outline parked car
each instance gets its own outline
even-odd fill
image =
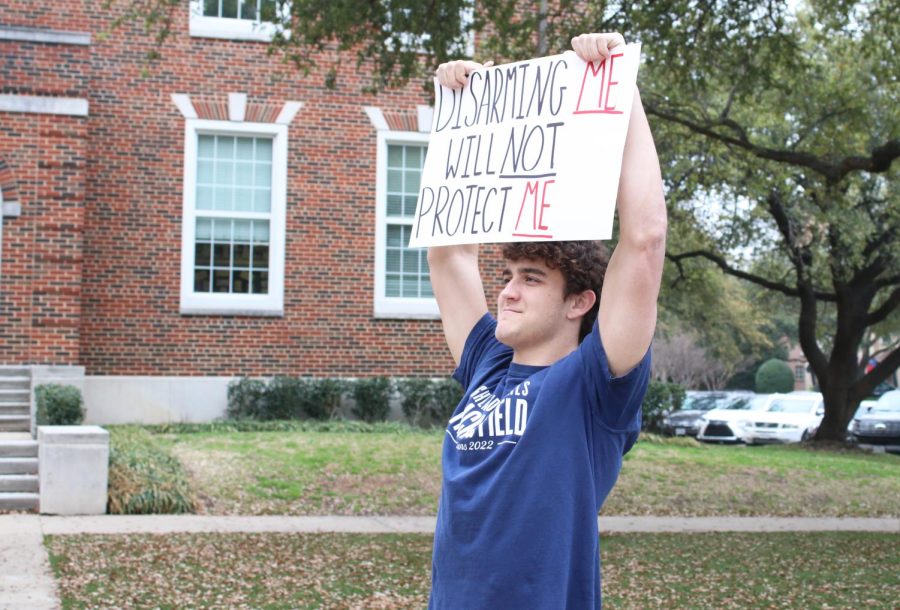
[[[743,442],[746,424],[753,419],[756,412],[766,410],[774,399],[784,395],[780,394],[759,394],[741,398],[722,408],[717,408],[707,412],[702,415],[697,439],[706,442]]]
[[[776,397],[764,411],[757,412],[745,427],[744,439],[747,444],[768,443],[791,443],[806,440],[813,435],[818,428],[824,414],[824,407],[822,395],[816,392],[793,392]]]
[[[851,423],[850,431],[852,440],[861,446],[866,447],[883,446],[885,450],[894,453],[900,453],[900,390],[893,390],[882,395],[874,405],[865,412],[857,414]]]
[[[847,429],[847,440],[852,441],[851,437],[853,422],[862,415],[869,412],[874,407],[877,402],[875,399],[870,399],[861,401],[854,415],[848,424]]]
[[[708,411],[718,408],[723,408],[740,400],[746,400],[754,394],[749,392],[698,391],[687,391],[682,409],[667,415],[663,421],[663,433],[668,435],[681,436],[692,436],[696,437],[699,431],[702,416]]]

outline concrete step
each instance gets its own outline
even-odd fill
[[[30,415],[0,415],[0,432],[15,432],[30,431],[31,425]]]
[[[35,457],[7,457],[5,458],[0,458],[0,475],[7,474],[23,474],[38,475],[38,459]]]
[[[0,475],[0,493],[38,493],[39,489],[39,482],[38,475]]]
[[[28,377],[30,380],[30,368],[26,367],[10,366],[0,366],[0,377]]]
[[[37,441],[31,440],[0,440],[0,458],[18,457],[27,458],[36,458],[38,455],[38,445]]]
[[[28,388],[0,388],[0,402],[17,402],[21,401],[30,402],[30,387]]]
[[[30,406],[26,403],[0,403],[0,414],[16,414],[22,412],[26,413],[30,412]]]
[[[39,506],[39,493],[0,492],[0,511],[25,511],[38,512]]]
[[[30,377],[22,376],[13,376],[0,376],[0,389],[5,389],[22,390],[20,389],[30,390],[31,385],[31,381]]]

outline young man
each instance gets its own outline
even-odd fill
[[[601,607],[597,513],[619,474],[623,455],[631,448],[640,430],[640,406],[649,375],[649,347],[655,327],[657,298],[663,266],[666,218],[659,164],[639,95],[636,91],[625,145],[617,202],[621,238],[607,265],[603,247],[594,241],[508,244],[504,247],[506,284],[498,298],[496,320],[490,315],[479,270],[477,246],[433,247],[428,252],[432,283],[441,313],[447,343],[458,366],[454,376],[467,390],[448,425],[443,450],[443,484],[435,536],[430,609],[584,609]],[[600,61],[625,40],[618,34],[585,34],[572,40],[574,51],[586,61]],[[437,77],[446,87],[464,87],[469,72],[481,64],[458,60],[438,67]]]

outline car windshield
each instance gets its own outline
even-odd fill
[[[807,399],[776,399],[771,405],[768,410],[771,412],[794,413],[808,413],[811,409],[814,403],[814,401]]]
[[[694,410],[707,411],[717,407],[727,396],[722,394],[696,394],[686,396],[681,410]]]
[[[761,408],[768,399],[768,395],[758,395],[754,396],[741,396],[737,397],[727,405],[721,408],[732,410],[756,410]]]
[[[871,412],[893,412],[900,411],[900,390],[896,391],[891,391],[883,394],[872,408]]]

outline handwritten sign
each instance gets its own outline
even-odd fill
[[[445,88],[435,81],[436,101],[430,142],[422,177],[410,247],[517,241],[608,239],[611,235],[619,175],[639,62],[640,44],[628,44],[599,64],[583,62],[574,52],[477,70],[469,75],[467,86],[459,91]]]

